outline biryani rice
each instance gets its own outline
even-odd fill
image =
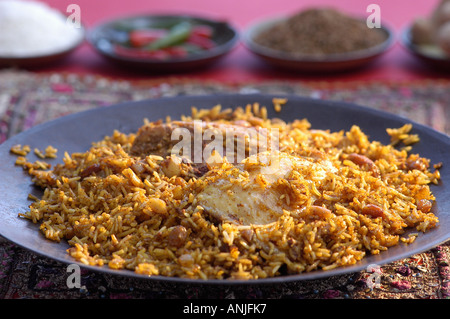
[[[389,133],[393,138],[393,146],[372,141],[355,125],[348,131],[333,132],[313,129],[306,119],[286,123],[277,119],[267,119],[267,109],[256,104],[232,110],[222,110],[220,106],[207,110],[193,109],[192,115],[183,117],[185,121],[199,120],[224,122],[239,120],[268,128],[277,127],[280,131],[280,151],[301,156],[321,153],[337,168],[337,174],[329,174],[318,188],[302,174],[293,172],[287,180],[279,180],[277,186],[285,192],[281,199],[290,205],[300,202],[303,208],[295,212],[285,210],[277,221],[264,225],[242,225],[214,220],[197,201],[196,195],[218,175],[225,176],[233,171],[233,164],[223,163],[201,177],[186,178],[180,175],[166,176],[162,168],[163,157],[150,155],[142,158],[130,155],[130,149],[137,134],[125,134],[117,131],[103,140],[93,143],[91,148],[84,153],[64,154],[62,163],[49,170],[20,162],[28,171],[36,185],[44,188],[43,196],[31,204],[29,211],[19,215],[39,224],[46,238],[56,241],[67,240],[71,247],[68,252],[74,259],[88,265],[107,266],[113,269],[127,269],[140,274],[200,279],[255,279],[307,272],[320,269],[327,270],[354,264],[369,254],[377,254],[395,245],[412,242],[417,235],[405,235],[406,230],[413,228],[418,232],[428,231],[438,225],[438,218],[428,209],[418,209],[420,201],[432,203],[435,199],[428,185],[439,181],[439,170],[431,172],[429,160],[393,147],[404,140],[411,141],[409,131],[390,129]],[[368,166],[349,159],[349,154],[357,154],[373,161],[379,176]],[[23,148],[15,148],[20,155]],[[241,181],[246,181],[243,173]]]

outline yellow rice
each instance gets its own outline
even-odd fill
[[[24,158],[31,147],[16,146],[12,151],[22,159],[15,164],[25,167],[33,178],[35,184],[44,188],[43,196],[32,203],[28,212],[19,215],[39,224],[46,238],[56,241],[67,240],[71,247],[68,252],[74,259],[88,265],[106,266],[115,269],[126,269],[142,274],[201,279],[255,279],[307,272],[320,269],[327,270],[354,264],[369,254],[378,254],[392,246],[411,243],[417,235],[405,236],[405,230],[415,228],[417,232],[424,232],[438,225],[438,219],[431,211],[418,209],[420,200],[435,201],[428,184],[439,182],[439,170],[430,168],[429,161],[396,146],[405,140],[409,143],[418,142],[417,138],[409,134],[410,126],[387,130],[393,144],[385,145],[371,140],[355,125],[348,131],[332,132],[312,129],[307,119],[296,120],[291,123],[267,119],[267,110],[255,103],[235,110],[221,110],[220,105],[210,110],[193,110],[191,116],[185,116],[182,120],[200,119],[210,121],[244,120],[267,128],[277,127],[280,131],[280,151],[305,156],[320,151],[338,168],[338,174],[329,178],[322,188],[309,188],[320,200],[320,205],[331,213],[325,217],[309,209],[303,214],[293,214],[287,211],[275,222],[266,225],[248,226],[211,220],[204,208],[195,204],[195,195],[208,182],[208,178],[192,178],[188,180],[175,176],[170,178],[164,175],[160,164],[163,159],[158,156],[148,156],[140,160],[128,154],[136,134],[125,134],[118,131],[100,141],[94,142],[89,150],[82,153],[64,154],[63,162],[50,170],[41,163],[28,163]],[[285,200],[302,202],[306,209],[313,204],[306,193],[294,189],[293,184],[309,184],[303,175],[296,174],[296,180],[278,181],[286,187]],[[346,157],[353,152],[371,159],[379,170],[379,177]],[[101,172],[82,178],[82,172],[97,163],[108,163]],[[368,204],[373,204],[382,209],[383,216],[362,213]],[[216,173],[227,171],[231,164],[226,163],[215,168]],[[54,157],[57,150],[49,148],[39,155]],[[285,101],[276,101],[277,112]],[[411,163],[422,164],[415,167]]]

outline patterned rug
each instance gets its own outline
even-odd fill
[[[2,70],[0,74],[0,143],[19,132],[41,123],[67,114],[126,101],[172,96],[223,93],[288,93],[320,99],[347,101],[401,115],[450,135],[450,81],[427,81],[411,83],[314,83],[277,81],[245,84],[239,83],[229,84],[210,82],[189,81],[185,79],[166,78],[155,81],[128,82],[93,76],[81,76],[73,74],[47,74],[41,75],[13,70]],[[73,299],[77,298],[96,299],[198,299],[203,298],[230,299],[378,299],[450,299],[450,244],[446,243],[428,251],[381,267],[375,274],[380,280],[379,285],[372,287],[369,280],[374,273],[365,271],[322,279],[273,285],[242,286],[206,286],[171,284],[105,274],[83,270],[81,274],[81,288],[69,288],[67,284],[67,265],[31,253],[0,237],[0,299],[22,298],[27,299]]]

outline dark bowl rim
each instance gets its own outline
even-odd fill
[[[399,35],[399,41],[402,46],[409,52],[421,57],[438,62],[449,63],[450,63],[450,57],[430,55],[425,53],[421,50],[417,49],[419,45],[414,44],[411,38],[411,31],[412,25],[410,24],[403,27],[402,30]]]
[[[268,24],[272,25],[277,22],[284,21],[290,17],[287,15],[280,15],[256,20],[248,25],[242,35],[242,41],[245,47],[252,53],[274,59],[281,60],[288,62],[315,63],[337,63],[346,62],[373,57],[385,53],[395,45],[395,35],[394,28],[384,21],[379,29],[386,33],[386,38],[382,43],[363,50],[359,50],[346,53],[342,53],[322,55],[300,54],[294,55],[260,45],[253,41],[255,34],[257,28],[263,25]]]
[[[149,13],[147,14],[137,14],[111,18],[99,23],[89,30],[88,31],[86,37],[88,43],[97,51],[103,55],[113,59],[125,62],[129,62],[149,64],[168,65],[179,63],[185,63],[205,60],[217,57],[226,54],[236,47],[239,39],[239,33],[237,28],[230,21],[222,21],[196,14],[191,14],[183,13],[179,14],[173,13]],[[232,32],[233,36],[223,44],[218,45],[211,49],[201,53],[193,55],[187,55],[189,57],[164,60],[139,58],[133,58],[125,57],[108,50],[102,50],[97,44],[98,39],[95,34],[104,28],[106,28],[112,24],[119,21],[146,18],[150,17],[165,18],[182,18],[195,19],[207,22],[214,25],[224,25]]]

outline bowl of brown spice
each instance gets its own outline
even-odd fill
[[[332,8],[311,8],[299,12],[291,16],[276,17],[253,23],[244,33],[242,39],[244,44],[249,51],[273,66],[292,71],[309,72],[332,72],[352,70],[367,65],[372,62],[393,46],[394,36],[390,28],[384,25],[379,28],[369,28],[365,20],[353,17]]]

